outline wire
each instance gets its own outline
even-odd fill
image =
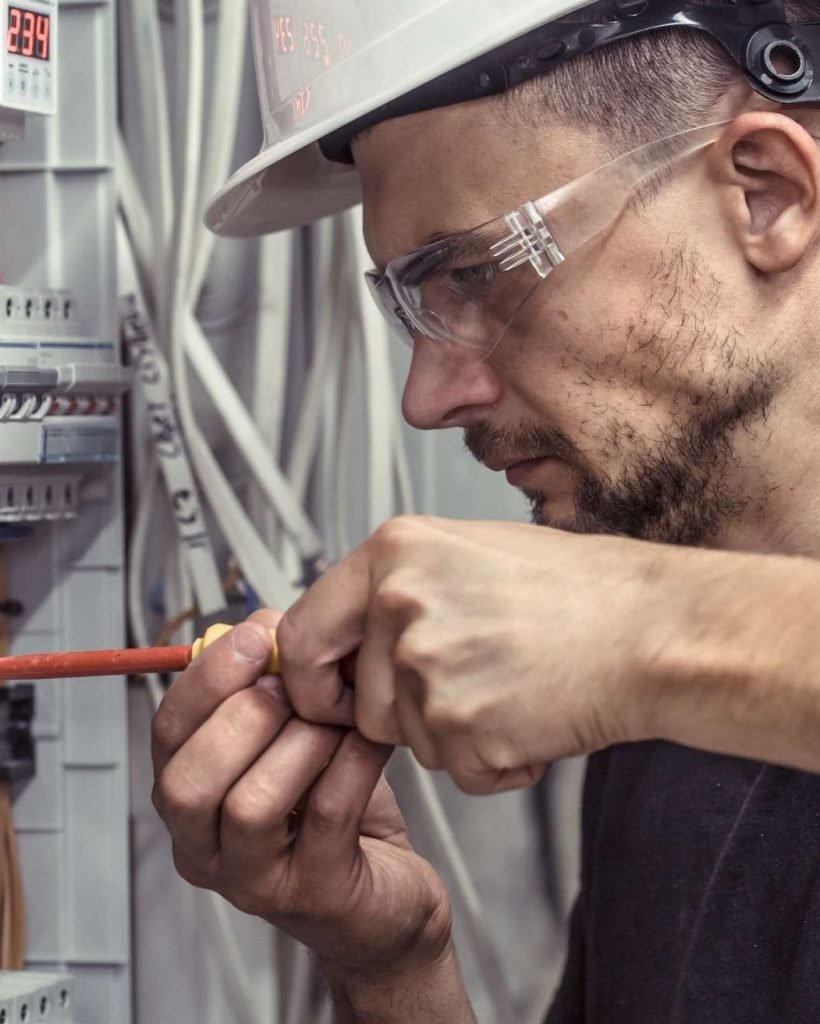
[[[187,310],[182,319],[187,353],[200,381],[212,400],[225,426],[253,474],[258,485],[298,547],[304,559],[319,558],[324,547],[297,499],[298,491],[294,491],[270,454],[264,438],[193,315]]]
[[[219,10],[210,111],[205,136],[209,140],[203,156],[199,188],[200,205],[204,204],[222,185],[229,175],[239,117],[232,114],[239,111],[248,22],[247,3],[224,2],[219,5]],[[191,273],[189,296],[192,304],[196,303],[203,284],[216,239],[215,235],[205,230],[200,220],[195,227],[194,261]]]
[[[139,0],[131,0],[126,6],[130,19],[138,80],[138,93],[142,127],[142,142],[141,151],[145,158],[148,178],[147,201],[153,232],[154,293],[160,336],[167,336],[167,276],[164,271],[167,264],[173,217],[174,198],[171,148],[171,130],[168,106],[166,77],[156,5]]]
[[[139,494],[136,516],[132,528],[127,556],[128,568],[127,591],[128,618],[134,641],[138,646],[149,646],[149,635],[143,611],[143,567],[158,481],[158,470],[156,456],[152,448],[148,457],[148,463]],[[153,710],[157,711],[164,696],[164,690],[160,677],[152,673],[145,676],[146,691]]]

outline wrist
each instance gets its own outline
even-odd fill
[[[428,948],[423,953],[415,952],[391,964],[381,964],[372,969],[354,968],[336,961],[320,960],[322,971],[328,983],[336,1011],[338,1024],[435,1024],[475,1024],[452,939],[447,935],[438,951]]]
[[[652,602],[660,614],[653,614],[647,626],[642,652],[643,674],[643,738],[660,739],[721,753],[795,764],[795,716],[817,702],[800,699],[805,680],[816,676],[818,657],[813,632],[805,629],[805,609],[816,606],[820,581],[817,564],[806,559],[681,550],[678,564],[669,564],[669,575],[675,574],[674,588],[669,577],[658,581],[665,599]]]

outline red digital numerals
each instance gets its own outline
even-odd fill
[[[7,53],[45,60],[49,60],[50,42],[50,16],[41,14],[15,7],[10,7],[7,37]]]
[[[296,44],[291,16],[281,16],[274,19],[274,36],[275,48],[277,52],[287,54],[296,52]]]
[[[330,67],[332,63],[330,52],[325,33],[325,26],[321,23],[310,21],[305,21],[302,26],[303,30],[303,48],[305,55],[321,61],[325,67]]]
[[[311,89],[308,84],[304,89],[299,90],[293,95],[294,114],[296,121],[302,120],[306,115],[310,106],[311,96]]]

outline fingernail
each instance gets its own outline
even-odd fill
[[[269,646],[265,637],[261,632],[261,628],[245,622],[236,627],[232,632],[233,649],[238,656],[246,661],[256,663],[264,660],[268,656]]]

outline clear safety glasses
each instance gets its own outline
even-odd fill
[[[451,347],[452,355],[471,360],[483,360],[491,354],[539,283],[581,246],[612,224],[623,211],[634,188],[654,173],[714,143],[726,121],[681,132],[627,153],[546,195],[481,226],[445,237],[390,261],[382,274],[372,269],[365,275],[376,302],[393,328],[411,345],[418,334]]]

